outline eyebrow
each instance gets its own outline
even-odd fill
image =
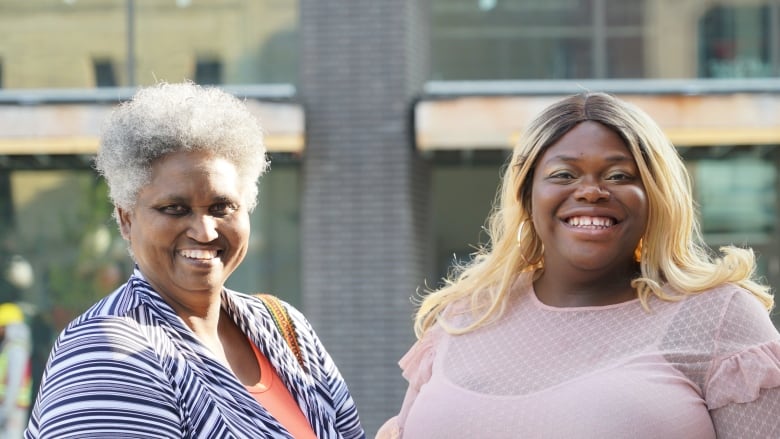
[[[191,204],[191,200],[189,197],[185,197],[177,195],[162,196],[158,202],[160,203]],[[239,200],[229,196],[223,195],[219,195],[212,198],[209,204],[220,203],[237,203]]]
[[[155,199],[155,204],[173,203],[180,204],[186,204],[189,200],[186,198],[178,195],[172,194],[165,194]]]
[[[549,158],[546,162],[556,161],[571,162],[576,162],[580,160],[580,158],[573,156],[563,154],[559,154]],[[629,155],[623,154],[617,154],[606,157],[606,161],[617,163],[627,161],[633,161],[633,157]]]

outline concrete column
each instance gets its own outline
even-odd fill
[[[300,43],[299,94],[306,113],[306,149],[303,157],[301,225],[303,308],[349,384],[368,435],[372,438],[380,423],[398,412],[406,386],[396,363],[413,341],[412,329],[413,297],[429,271],[429,165],[419,158],[413,144],[412,104],[426,77],[429,22],[425,2],[414,0],[301,0],[300,5]]]

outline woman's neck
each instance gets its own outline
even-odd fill
[[[633,264],[626,270],[614,270],[608,273],[575,273],[552,269],[552,267],[545,267],[544,271],[534,282],[534,289],[539,300],[546,305],[557,307],[605,306],[625,302],[637,298],[637,292],[631,285],[632,280],[639,276],[640,272],[638,264]]]

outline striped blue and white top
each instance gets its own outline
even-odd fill
[[[25,437],[29,439],[40,438],[291,438],[290,434],[249,394],[233,374],[218,361],[136,270],[128,282],[69,324],[59,336],[49,358]],[[225,289],[222,295],[223,306],[248,337],[267,357],[305,414],[318,438],[365,438],[353,400],[337,368],[302,313],[285,304],[295,325],[306,368],[301,367],[280,333],[262,302],[254,297]]]

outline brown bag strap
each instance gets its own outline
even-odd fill
[[[294,324],[287,310],[282,304],[278,298],[270,294],[255,294],[255,296],[261,300],[271,315],[277,328],[280,332],[294,355],[300,366],[306,371],[305,364],[300,346],[296,333]]]

